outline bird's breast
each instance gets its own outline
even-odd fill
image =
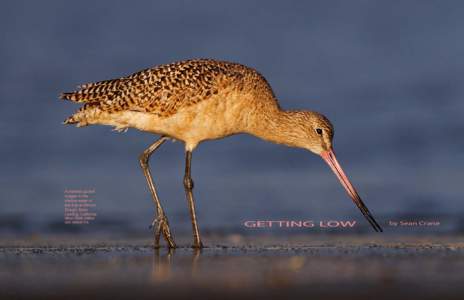
[[[246,125],[246,112],[249,107],[249,99],[240,94],[231,92],[225,95],[218,96],[208,99],[189,107],[178,110],[174,115],[164,118],[153,117],[145,126],[144,130],[167,135],[185,142],[187,150],[192,150],[201,142],[205,140],[217,139],[238,133],[243,132]]]

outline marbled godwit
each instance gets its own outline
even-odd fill
[[[162,136],[140,155],[140,162],[157,210],[153,223],[155,234],[154,246],[159,247],[159,237],[162,233],[170,248],[175,247],[168,221],[160,202],[150,172],[148,162],[152,153],[169,138],[185,142],[186,163],[184,183],[193,229],[194,247],[201,249],[202,245],[196,219],[191,172],[192,152],[201,141],[216,139],[240,133],[247,133],[268,141],[293,147],[303,148],[321,156],[329,165],[359,209],[376,231],[382,231],[341,168],[332,149],[333,126],[325,116],[313,111],[288,111],[281,109],[271,88],[265,78],[252,68],[235,63],[205,59],[178,62],[159,66],[141,71],[126,77],[81,85],[77,91],[62,94],[61,98],[85,104],[73,115],[64,121],[64,124],[75,124],[79,127],[94,124],[109,125],[120,131],[130,127]]]

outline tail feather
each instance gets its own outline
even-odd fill
[[[127,79],[123,78],[119,78],[121,79],[116,79],[84,84],[79,86],[77,91],[61,93],[60,98],[62,99],[80,103],[101,102],[111,100],[121,94],[121,91]]]
[[[69,117],[62,122],[63,126],[64,125],[74,124],[74,120],[72,120],[72,116]]]
[[[60,96],[61,99],[68,100],[79,103],[105,102],[106,101],[112,100],[116,94],[117,93],[107,92],[99,92],[91,93],[85,94],[87,93],[82,93],[82,91],[78,91],[76,92],[72,92],[62,93]]]
[[[74,124],[78,123],[78,120],[73,116],[75,115],[72,115],[70,116],[62,122],[63,125]]]
[[[67,100],[79,102],[76,92],[65,92],[60,94],[60,99],[65,100]]]
[[[87,103],[77,110],[74,114],[70,116],[66,119],[63,122],[64,125],[73,124],[77,124],[78,127],[80,127],[88,125],[92,120],[93,119],[97,118],[102,112],[98,104],[92,103]]]

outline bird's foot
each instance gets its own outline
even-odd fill
[[[204,248],[204,246],[201,241],[195,242],[197,241],[195,241],[192,246],[193,249],[200,249]]]
[[[204,248],[204,247],[199,236],[196,236],[194,233],[194,241],[192,247],[192,248],[196,249],[200,249]]]
[[[150,227],[154,229],[154,248],[158,248],[160,247],[159,243],[161,234],[163,234],[164,237],[167,243],[169,248],[176,248],[176,246],[171,234],[169,225],[167,217],[162,213],[155,217]]]

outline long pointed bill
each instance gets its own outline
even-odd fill
[[[335,154],[332,149],[327,151],[323,152],[322,151],[321,156],[327,163],[338,178],[346,190],[349,195],[365,217],[372,226],[376,232],[382,232],[382,229],[370,213],[368,209],[363,202],[355,189],[345,174],[343,170],[337,160]]]

